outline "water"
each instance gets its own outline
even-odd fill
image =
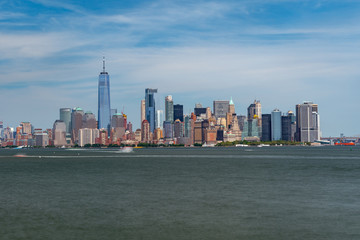
[[[135,149],[133,153],[122,153],[112,150],[76,150],[72,151],[60,149],[33,150],[0,150],[0,239],[360,239],[360,147],[328,147],[305,147],[217,148]],[[19,158],[12,156],[19,153],[29,157]]]

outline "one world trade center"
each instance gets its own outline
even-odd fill
[[[111,116],[110,99],[110,87],[109,76],[107,72],[105,70],[105,58],[103,58],[103,70],[100,74],[99,76],[98,89],[98,128],[100,129],[104,128],[108,130],[110,125]]]

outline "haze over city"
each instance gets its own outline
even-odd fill
[[[50,128],[55,120],[59,118],[59,107],[79,107],[97,113],[97,94],[98,76],[102,69],[102,56],[106,57],[106,69],[110,74],[111,98],[111,107],[125,112],[135,128],[140,127],[140,100],[144,98],[144,88],[157,88],[156,101],[158,107],[163,109],[165,96],[172,95],[175,103],[184,104],[184,113],[189,114],[196,103],[211,107],[213,100],[234,100],[237,114],[246,114],[246,108],[256,99],[261,100],[263,113],[270,113],[275,107],[284,112],[294,109],[296,104],[309,100],[318,103],[321,117],[322,136],[353,135],[359,134],[357,123],[360,113],[357,101],[357,90],[359,86],[359,12],[360,5],[358,1],[207,1],[179,1],[171,3],[164,1],[87,1],[86,5],[73,1],[62,2],[45,0],[19,1],[0,2],[0,69],[2,73],[0,80],[0,99],[3,104],[1,119],[5,126],[17,126],[22,121],[30,121],[35,127]]]

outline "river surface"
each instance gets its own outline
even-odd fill
[[[327,239],[360,239],[360,147],[329,146],[317,147],[175,148],[136,149],[131,153],[123,153],[113,150],[22,149],[18,150],[0,149],[0,239],[183,239]],[[17,154],[22,154],[28,157],[13,157]]]

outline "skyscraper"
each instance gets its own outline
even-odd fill
[[[296,105],[296,136],[298,141],[305,142],[314,142],[315,140],[319,140],[320,136],[320,118],[318,112],[318,105],[311,102],[303,102],[305,103]]]
[[[215,100],[213,103],[214,114],[216,119],[219,118],[226,118],[226,113],[228,112],[229,108],[229,101]]]
[[[173,110],[174,114],[173,118],[174,120],[175,121],[179,119],[182,123],[184,121],[183,116],[183,105],[177,104],[173,106]]]
[[[149,143],[151,141],[150,136],[150,129],[149,122],[146,120],[145,119],[142,123],[141,128],[141,141],[144,142]]]
[[[92,129],[97,128],[97,125],[95,115],[91,112],[89,111],[84,114],[86,115],[83,115],[83,119],[82,128],[87,128]]]
[[[171,95],[169,95],[165,97],[165,121],[171,122],[175,122],[173,121],[177,119],[174,119],[174,111],[173,100]]]
[[[155,127],[155,104],[154,93],[157,93],[157,89],[152,89],[148,88],[146,89],[145,90],[145,106],[146,120],[148,121],[150,128],[150,132],[152,132],[153,134]]]
[[[66,145],[66,123],[61,120],[56,120],[53,125],[53,130],[52,128],[53,134],[53,140],[54,146],[61,146]]]
[[[163,117],[164,113],[163,115],[163,110],[156,110],[156,128],[158,128],[162,129],[163,125]]]
[[[83,118],[84,112],[81,108],[77,107],[79,108],[74,108],[71,115],[71,124],[72,139],[73,143],[77,143],[78,141],[78,132],[82,127]]]
[[[105,59],[103,59],[103,70],[100,74],[99,76],[98,89],[98,125],[99,129],[100,129],[104,128],[108,130],[110,125],[111,116],[110,99],[110,87],[109,76],[107,72],[105,70]]]
[[[250,104],[249,108],[248,106],[248,119],[252,120],[252,119],[256,118],[261,119],[262,115],[261,110],[261,105],[260,101],[255,100],[253,104]]]
[[[66,126],[66,133],[71,134],[71,108],[60,108],[60,120],[64,122]]]
[[[143,124],[142,123],[146,118],[145,104],[145,100],[143,100],[145,99],[141,100],[141,122],[139,123]]]
[[[271,141],[272,137],[271,128],[271,114],[262,114],[262,130],[261,141]]]
[[[287,141],[292,141],[292,121],[292,116],[286,115],[288,116],[281,116],[281,120],[282,136],[282,140]]]
[[[199,103],[196,103],[198,104],[195,104],[194,112],[197,117],[198,117],[202,114],[206,114],[207,109],[202,107],[203,106]]]
[[[271,140],[274,141],[281,140],[282,135],[281,120],[281,111],[278,109],[274,109],[271,113]]]

